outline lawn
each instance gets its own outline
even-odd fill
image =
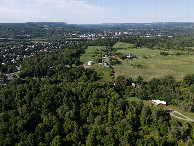
[[[92,55],[93,56],[96,50],[101,50],[106,49],[106,46],[89,46],[85,51],[85,53],[81,54],[80,57],[80,61],[83,62],[93,61]]]
[[[104,67],[99,64],[96,64],[92,65],[92,68],[95,69],[96,72],[101,74],[101,76],[103,79],[103,81],[107,82],[108,81],[112,81],[113,76],[110,76],[110,74],[112,70],[112,69],[105,67]]]

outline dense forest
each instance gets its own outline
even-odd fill
[[[33,56],[25,59],[21,61],[21,71],[18,76],[4,86],[0,87],[0,145],[96,145],[181,145],[186,145],[190,146],[194,145],[194,123],[176,119],[171,117],[169,111],[163,106],[156,106],[146,103],[150,100],[155,99],[167,101],[168,104],[177,106],[184,111],[190,112],[194,112],[194,74],[186,75],[182,81],[177,81],[173,76],[167,76],[158,79],[154,78],[146,83],[141,76],[136,79],[119,76],[109,82],[105,82],[99,74],[92,69],[84,69],[82,63],[79,59],[80,54],[89,46],[105,46],[109,49],[118,41],[134,44],[136,48],[143,46],[153,49],[165,50],[166,49],[181,49],[191,51],[194,46],[192,37],[183,37],[177,36],[176,38],[160,37],[145,38],[132,36],[132,37],[108,38],[67,44],[63,44],[60,48],[49,52],[40,52]],[[135,83],[138,87],[133,87],[131,83]],[[134,98],[138,98],[135,102]],[[30,23],[29,25],[35,25]]]

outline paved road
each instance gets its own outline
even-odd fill
[[[173,110],[169,110],[171,116],[176,118],[188,121],[190,121],[194,122],[194,120],[189,118],[177,111]],[[185,118],[178,117],[173,114],[174,113],[176,113],[182,116],[183,117]]]

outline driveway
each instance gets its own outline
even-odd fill
[[[189,118],[177,111],[173,110],[169,110],[170,115],[173,117],[184,120],[194,122],[194,120]],[[185,118],[183,118],[179,117],[174,115],[174,113],[176,113],[183,117]]]

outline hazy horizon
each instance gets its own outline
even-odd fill
[[[128,22],[122,23],[118,22],[114,22],[108,23],[110,22],[104,23],[84,23],[86,24],[80,23],[76,23],[78,24],[74,23],[60,22],[54,21],[56,22],[52,21],[54,22],[50,21],[36,21],[38,22],[34,21],[30,21],[32,22],[2,22],[4,23],[0,22],[0,24],[18,24],[33,23],[63,23],[69,25],[95,25],[110,24],[150,24],[165,23],[194,23],[194,22],[138,22],[140,23],[136,22]]]

